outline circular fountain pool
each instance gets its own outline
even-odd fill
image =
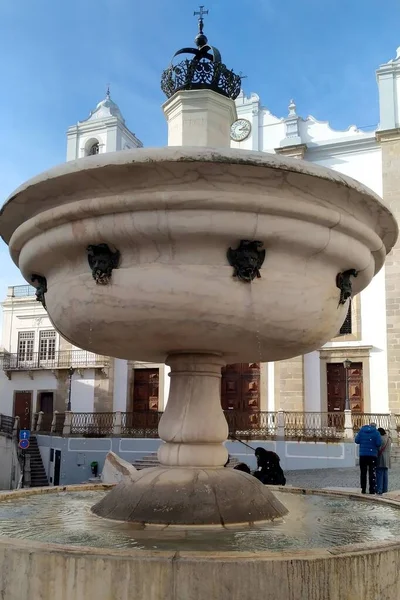
[[[252,528],[218,528],[192,529],[141,527],[132,524],[101,519],[91,512],[90,507],[103,496],[109,486],[70,486],[66,488],[39,488],[0,495],[0,597],[4,600],[13,600],[29,597],[33,600],[132,600],[345,600],[399,600],[400,588],[397,565],[400,561],[400,511],[395,502],[337,492],[331,493],[289,489],[274,492],[290,511],[284,519]]]
[[[283,519],[246,529],[230,528],[180,529],[168,527],[162,529],[142,527],[133,524],[106,520],[92,515],[90,508],[104,496],[107,492],[92,490],[39,495],[33,495],[27,498],[11,499],[0,502],[0,536],[60,544],[68,544],[101,548],[129,548],[141,550],[246,552],[277,551],[292,549],[307,549],[400,539],[400,510],[390,505],[371,502],[361,502],[351,498],[321,495],[297,495],[284,492],[274,493],[290,511]]]

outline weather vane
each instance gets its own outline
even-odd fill
[[[194,11],[194,16],[199,16],[198,22],[199,24],[199,33],[202,34],[203,34],[203,30],[204,24],[203,16],[208,14],[209,11],[208,10],[204,10],[204,5],[200,5],[199,8],[201,10],[197,11]]]

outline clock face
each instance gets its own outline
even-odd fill
[[[251,131],[251,124],[248,120],[244,119],[239,119],[233,123],[231,127],[231,139],[234,141],[239,142],[244,140],[250,135]]]

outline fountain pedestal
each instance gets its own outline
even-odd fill
[[[227,449],[221,444],[228,438],[228,426],[221,407],[220,393],[221,379],[221,369],[225,363],[219,355],[202,353],[182,354],[169,355],[165,363],[171,367],[170,377],[171,381],[168,402],[159,425],[159,436],[165,443],[160,446],[158,453],[159,462],[165,466],[188,467],[223,467],[228,457]]]
[[[92,509],[95,514],[112,519],[162,525],[223,525],[252,523],[281,517],[288,512],[271,492],[255,478],[239,471],[223,468],[229,455],[223,444],[228,434],[228,426],[221,407],[220,392],[221,366],[225,363],[218,354],[206,353],[181,353],[169,355],[166,362],[171,368],[171,383],[168,404],[159,426],[159,435],[164,442],[157,453],[162,467],[151,469],[146,469],[135,478],[126,478]]]

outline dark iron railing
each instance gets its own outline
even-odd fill
[[[390,428],[391,422],[391,417],[389,414],[379,413],[352,413],[352,419],[353,429],[356,433],[362,426],[372,424],[370,423],[375,423],[377,427],[381,427],[389,432]]]
[[[4,371],[26,371],[42,369],[67,369],[71,366],[75,368],[89,368],[104,367],[109,365],[109,358],[82,350],[69,350],[65,351],[58,351],[45,353],[35,352],[27,352],[16,354],[3,354],[1,358],[1,366]]]
[[[265,411],[243,412],[229,410],[224,412],[228,425],[230,438],[243,440],[268,439],[279,437],[287,440],[322,441],[336,441],[340,439],[351,439],[363,424],[375,423],[389,432],[393,426],[400,432],[400,415],[361,413],[353,413],[348,421],[347,429],[345,429],[345,414],[341,412],[269,412]],[[70,435],[89,437],[101,437],[118,436],[134,438],[158,438],[158,425],[164,412],[147,410],[131,412],[70,413],[70,425],[65,422],[66,414],[60,413],[35,415],[33,422],[33,430],[61,436],[65,430]],[[11,417],[2,417],[8,429],[11,433],[15,420]]]
[[[342,438],[345,424],[343,413],[331,412],[322,413],[316,412],[284,412],[284,429],[285,437],[299,439],[331,439]]]
[[[14,417],[4,415],[0,415],[0,431],[7,434],[12,435],[15,421]]]
[[[278,420],[276,412],[257,411],[244,413],[231,410],[226,410],[224,412],[229,428],[229,436],[246,439],[257,439],[276,435],[277,431]]]
[[[64,425],[65,419],[65,413],[55,413],[55,423],[53,429],[53,433],[61,435],[63,432]]]
[[[164,412],[159,411],[139,411],[131,413],[122,412],[121,431],[122,436],[137,438],[158,438],[158,424]]]
[[[72,413],[71,428],[71,435],[81,435],[87,437],[104,437],[113,435],[114,431],[114,425],[115,413],[103,412],[96,413]]]

